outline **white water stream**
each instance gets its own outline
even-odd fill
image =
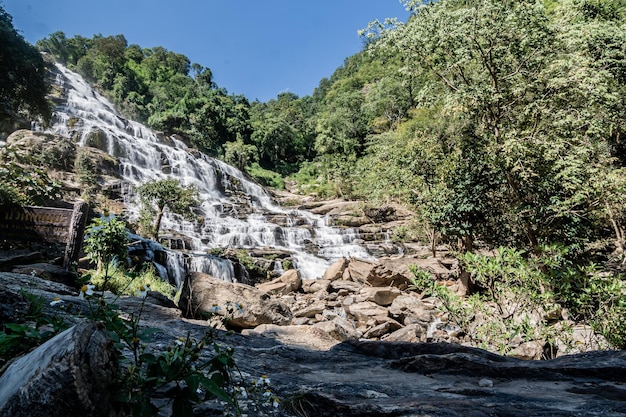
[[[107,139],[100,147],[119,160],[120,174],[124,181],[122,190],[130,221],[139,217],[139,207],[132,187],[150,180],[177,178],[183,185],[194,185],[200,193],[202,224],[185,221],[179,216],[168,214],[163,219],[160,233],[175,232],[188,236],[192,242],[189,251],[196,255],[186,264],[180,254],[170,254],[167,267],[170,276],[178,285],[187,270],[206,272],[233,281],[233,267],[223,259],[206,255],[208,250],[214,248],[271,248],[291,252],[295,267],[304,278],[319,278],[333,260],[343,257],[371,258],[366,250],[354,242],[359,238],[354,230],[331,227],[328,219],[302,210],[287,210],[280,207],[262,187],[250,180],[241,172],[233,167],[188,148],[184,143],[174,137],[163,137],[141,124],[122,117],[108,100],[92,89],[82,77],[61,65],[57,65],[58,74],[55,82],[65,90],[66,102],[55,109],[54,123],[49,132],[76,138],[80,145],[86,145],[88,138],[99,134]],[[286,219],[279,225],[267,220],[272,216]]]

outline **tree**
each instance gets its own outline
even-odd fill
[[[51,107],[46,98],[49,88],[46,75],[46,65],[41,55],[36,48],[31,45],[17,32],[12,23],[12,18],[1,6],[0,9],[0,64],[1,71],[0,76],[0,126],[2,131],[11,130],[11,126],[6,126],[24,116],[31,118],[39,116],[48,121],[51,116]]]
[[[598,24],[587,20],[581,11],[589,1],[564,1],[550,16],[541,2],[441,0],[427,4],[411,2],[417,11],[407,24],[384,34],[373,44],[375,48],[391,48],[401,55],[404,63],[403,72],[424,80],[417,105],[438,110],[436,117],[459,121],[453,125],[455,130],[436,130],[430,133],[448,138],[449,152],[456,160],[447,173],[443,173],[445,188],[452,196],[444,206],[432,206],[431,218],[446,219],[446,229],[468,238],[468,244],[476,237],[486,240],[493,234],[490,230],[506,230],[512,240],[520,244],[523,237],[532,248],[547,242],[580,243],[589,238],[597,215],[590,185],[599,168],[610,163],[606,145],[615,131],[619,132],[623,123],[616,115],[622,106],[623,89],[617,77],[605,68],[619,69],[625,53],[612,47],[612,61],[600,65],[596,48],[590,47],[600,37],[606,40]],[[609,34],[610,44],[620,45],[624,25],[612,22],[618,29]]]
[[[248,165],[253,162],[257,162],[258,158],[258,149],[253,144],[245,144],[242,138],[240,137],[235,141],[225,143],[225,154],[224,158],[225,162],[236,167],[241,171],[245,171]]]
[[[150,215],[154,220],[150,231],[154,239],[158,239],[159,232],[163,215],[166,210],[182,215],[187,218],[192,218],[192,213],[191,208],[199,204],[197,190],[192,186],[183,186],[175,179],[164,179],[162,180],[151,180],[141,185],[137,189],[144,211]]]

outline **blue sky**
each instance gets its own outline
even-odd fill
[[[210,68],[217,84],[234,94],[243,94],[250,100],[266,101],[285,91],[293,92],[299,96],[310,95],[321,79],[330,75],[346,58],[362,49],[362,41],[356,33],[372,20],[393,17],[406,21],[408,14],[398,0],[121,0],[0,0],[5,10],[13,16],[13,24],[30,44],[60,29],[69,37],[76,35],[91,37],[95,34],[109,35],[124,34],[129,44],[135,43],[143,47],[162,46],[169,50],[186,55],[191,61]]]

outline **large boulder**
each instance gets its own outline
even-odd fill
[[[414,278],[414,274],[410,271],[409,266],[411,262],[405,258],[389,259],[383,259],[373,267],[366,279],[367,283],[375,287],[385,287],[392,286],[404,290],[408,288],[411,283],[411,279]]]
[[[302,287],[302,280],[298,271],[293,269],[287,271],[280,277],[270,281],[258,284],[255,286],[260,290],[269,294],[276,295],[286,295],[292,292],[299,291]]]
[[[346,258],[340,258],[331,265],[325,272],[322,279],[332,281],[337,280],[342,278],[347,267],[349,263]]]
[[[33,351],[13,362],[0,378],[0,415],[18,417],[116,416],[112,405],[112,391],[115,381],[117,367],[114,361],[114,353],[112,343],[106,331],[93,322],[83,321],[46,342]]]
[[[195,317],[220,316],[224,318],[228,327],[238,329],[253,328],[262,324],[269,324],[286,325],[291,322],[292,314],[288,306],[283,303],[273,299],[266,293],[254,287],[243,284],[227,282],[199,272],[193,272],[187,275],[182,288],[179,306],[186,317]]]

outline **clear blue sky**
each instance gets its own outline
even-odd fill
[[[233,94],[243,94],[250,100],[266,101],[285,91],[293,92],[299,96],[310,95],[321,79],[330,75],[346,58],[362,49],[362,41],[356,33],[373,20],[394,17],[406,22],[408,14],[398,0],[0,0],[5,10],[12,16],[15,28],[32,44],[56,31],[62,31],[69,37],[76,35],[91,37],[95,34],[110,35],[123,34],[129,43],[147,47],[162,46],[169,50],[186,55],[191,61],[211,69],[216,83]]]

